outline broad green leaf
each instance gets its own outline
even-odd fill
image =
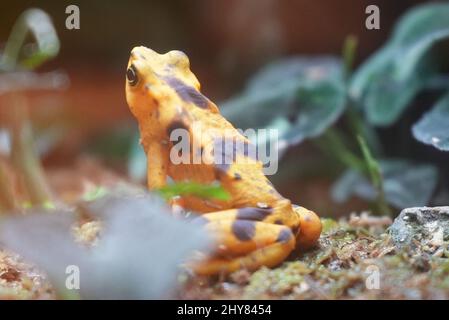
[[[290,84],[283,87],[270,91],[263,91],[258,93],[246,94],[244,93],[233,98],[221,104],[221,111],[224,117],[230,121],[234,126],[241,129],[256,128],[263,128],[269,125],[273,120],[284,117],[288,114],[289,108],[292,104],[293,94],[297,88],[297,84]]]
[[[448,26],[447,17],[448,19],[449,5],[446,3],[429,3],[427,4],[419,5],[411,9],[403,16],[395,27],[392,36],[392,43],[400,45],[410,45],[416,42],[416,39],[420,38],[424,38],[430,33],[446,30]]]
[[[364,108],[368,120],[374,125],[389,125],[396,121],[417,93],[424,88],[426,84],[434,75],[436,66],[428,53],[438,43],[449,38],[449,4],[431,4],[419,6],[409,11],[397,24],[391,38],[384,46],[362,65],[352,77],[349,90],[350,96]]]
[[[344,110],[345,106],[345,99],[343,86],[335,83],[323,83],[298,89],[294,102],[298,109],[295,119],[291,123],[291,129],[284,135],[284,139],[290,144],[297,144],[308,138],[316,137],[320,135],[337,120]]]
[[[438,174],[437,169],[430,165],[423,164],[419,165],[401,160],[384,160],[380,162],[380,166],[383,177],[383,183],[386,199],[388,203],[398,208],[404,208],[414,206],[422,206],[427,205],[437,184]],[[377,192],[368,179],[358,172],[353,170],[348,170],[337,180],[332,189],[332,196],[335,201],[340,202],[346,201],[350,196],[355,195],[371,201],[376,199]]]
[[[312,84],[323,81],[335,81],[339,82],[341,75],[341,61],[333,56],[308,57],[296,56],[276,61],[263,68],[252,77],[248,83],[247,90],[253,92],[258,93],[265,90],[287,87],[295,82]]]
[[[449,94],[446,94],[432,109],[432,110],[428,112],[413,126],[412,131],[415,138],[423,143],[431,145],[440,150],[449,151]]]
[[[175,196],[189,195],[193,195],[202,198],[207,199],[228,200],[231,196],[219,185],[211,184],[213,185],[206,185],[193,182],[179,182],[172,184],[168,185],[157,190],[164,198],[169,199]]]
[[[311,58],[299,57],[292,57],[269,65],[253,76],[250,80],[246,89],[242,94],[228,101],[222,105],[222,111],[225,117],[238,128],[245,129],[274,128],[279,129],[280,139],[284,141],[286,145],[301,143],[304,139],[318,136],[338,119],[345,107],[345,91],[341,61],[332,57]],[[282,126],[277,128],[277,124]]]
[[[3,55],[0,60],[0,70],[9,71],[15,70],[18,64],[29,69],[34,69],[46,61],[54,57],[58,54],[60,46],[59,40],[55,29],[49,16],[43,11],[39,9],[28,9],[21,14],[14,25],[4,50]],[[23,57],[21,57],[21,51],[29,34],[33,36],[35,44],[29,46]]]

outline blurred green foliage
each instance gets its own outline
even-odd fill
[[[356,71],[351,80],[349,91],[350,95],[364,111],[369,122],[376,125],[389,125],[397,121],[412,100],[438,72],[438,58],[437,52],[430,52],[438,43],[449,38],[449,4],[431,4],[420,6],[409,11],[397,24],[392,35],[385,45],[375,53]]]
[[[39,9],[28,9],[19,16],[13,27],[0,58],[0,87],[2,87],[0,94],[12,93],[7,100],[10,104],[6,110],[7,122],[11,143],[10,159],[18,174],[22,175],[24,186],[32,204],[47,207],[52,206],[52,195],[44,175],[38,155],[35,149],[32,129],[28,114],[28,102],[21,94],[24,89],[53,89],[60,88],[64,79],[48,75],[43,77],[31,71],[58,54],[60,45],[56,31],[49,16],[43,11]],[[0,192],[5,195],[1,202],[6,203],[6,209],[11,210],[17,206],[11,188],[11,184],[6,175],[0,172]],[[5,205],[0,204],[0,210]],[[31,34],[32,40],[28,41]]]
[[[428,112],[413,126],[413,133],[417,140],[435,147],[443,151],[449,151],[449,92]]]
[[[391,125],[398,121],[416,95],[431,86],[447,90],[448,84],[441,70],[441,62],[444,57],[437,45],[449,39],[449,3],[436,3],[418,6],[408,11],[398,22],[389,41],[350,75],[357,41],[350,36],[344,47],[342,59],[330,57],[298,57],[281,60],[266,67],[252,77],[243,93],[223,104],[223,114],[239,128],[277,128],[289,146],[301,143],[304,139],[311,138],[325,151],[349,169],[336,183],[333,189],[334,200],[342,200],[348,198],[341,196],[355,193],[370,200],[377,199],[378,204],[384,200],[397,207],[427,204],[435,189],[438,177],[438,170],[430,164],[419,165],[407,160],[396,159],[392,162],[385,157],[374,127]],[[420,141],[434,146],[441,150],[449,150],[449,100],[446,96],[413,127],[413,135]],[[342,116],[346,121],[347,128],[333,126]],[[367,184],[365,176],[372,179],[366,188],[361,187],[361,178]],[[383,214],[389,210],[381,204]]]
[[[13,27],[0,60],[0,71],[14,71],[21,68],[31,69],[32,70],[54,57],[58,54],[60,46],[59,39],[50,17],[42,10],[33,8],[25,11],[20,15]],[[26,43],[27,38],[31,34],[35,42],[31,43]]]
[[[222,104],[222,114],[238,128],[250,128],[273,127],[280,131],[280,139],[285,141],[287,145],[293,145],[301,142],[305,139],[319,136],[340,117],[345,107],[345,92],[342,63],[339,59],[332,57],[319,57],[315,58],[295,57],[270,64],[257,73],[250,79],[244,92],[236,97]]]
[[[438,172],[435,166],[424,164],[418,164],[402,159],[390,159],[378,161],[379,169],[382,174],[383,186],[383,191],[388,203],[398,208],[404,208],[417,206],[421,206],[427,204],[436,186],[438,177]],[[333,197],[336,201],[341,202],[348,200],[353,194],[369,200],[376,200],[379,196],[379,191],[368,178],[356,170],[347,169],[337,181],[334,185],[331,191]]]

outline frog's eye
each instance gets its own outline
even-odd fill
[[[131,86],[135,86],[138,82],[138,77],[137,72],[134,66],[132,64],[127,70],[126,75],[128,82]]]

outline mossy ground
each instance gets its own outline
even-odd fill
[[[175,298],[188,299],[449,299],[449,259],[448,242],[437,248],[420,248],[419,244],[413,250],[409,248],[400,250],[395,247],[387,231],[388,226],[392,221],[388,218],[379,218],[366,215],[361,215],[338,221],[323,219],[324,230],[317,247],[305,253],[295,253],[285,263],[274,269],[262,268],[255,272],[241,270],[226,277],[198,277],[181,274],[179,278],[180,288],[175,294]],[[55,293],[44,274],[34,267],[22,261],[17,255],[1,251],[0,256],[0,298],[5,299],[23,299],[56,298]]]
[[[354,216],[350,219],[337,222],[329,219],[324,219],[324,230],[318,246],[313,250],[303,254],[295,254],[286,262],[274,269],[263,268],[253,273],[241,270],[225,278],[204,278],[192,277],[185,280],[184,289],[180,294],[180,298],[215,299],[445,299],[449,298],[449,262],[446,243],[442,248],[433,248],[432,253],[408,249],[397,250],[387,232],[389,218],[378,218],[362,215],[362,217]]]

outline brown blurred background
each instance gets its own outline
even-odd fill
[[[59,57],[53,64],[70,72],[88,73],[91,78],[103,76],[91,71],[101,67],[102,72],[110,72],[112,82],[123,76],[130,49],[136,45],[144,45],[161,52],[173,49],[183,50],[191,57],[192,67],[202,81],[205,92],[218,100],[225,98],[238,89],[249,74],[268,61],[280,56],[295,54],[339,54],[345,37],[353,33],[359,39],[358,60],[363,59],[382,44],[388,35],[395,20],[410,6],[427,1],[407,0],[396,1],[386,0],[381,1],[345,0],[340,1],[324,0],[212,0],[165,1],[161,0],[99,1],[3,1],[0,5],[0,40],[5,41],[15,20],[22,11],[30,7],[40,7],[50,14],[58,31],[62,45]],[[81,30],[66,30],[65,25],[65,7],[70,4],[78,4],[81,14]],[[370,4],[379,5],[381,16],[381,30],[367,30],[365,26],[365,8]]]
[[[46,163],[66,164],[76,157],[88,138],[103,134],[112,128],[136,126],[127,107],[124,94],[125,69],[131,47],[138,45],[144,45],[162,53],[175,48],[186,52],[190,58],[192,68],[200,80],[204,93],[218,103],[241,90],[247,78],[261,66],[274,59],[294,54],[309,55],[328,54],[339,55],[345,38],[349,35],[355,35],[359,41],[355,63],[362,61],[385,41],[398,17],[409,7],[426,1],[409,0],[393,1],[389,0],[373,1],[351,0],[227,0],[145,1],[141,0],[121,1],[27,1],[19,0],[0,2],[0,45],[4,44],[14,22],[21,12],[30,7],[42,8],[52,17],[61,41],[61,50],[57,59],[45,65],[42,70],[63,69],[70,77],[71,85],[65,92],[36,94],[31,97],[37,125],[49,126],[55,118],[67,122],[69,130],[58,150],[45,159]],[[365,25],[365,7],[374,3],[380,7],[381,30],[366,30]],[[65,7],[74,3],[80,7],[81,30],[66,30],[65,25],[66,16]],[[327,181],[301,192],[301,198],[318,203],[323,202],[323,190],[329,186]],[[287,186],[282,187],[287,195],[296,198],[295,194],[289,194],[289,190],[298,190],[300,183],[292,189]]]

